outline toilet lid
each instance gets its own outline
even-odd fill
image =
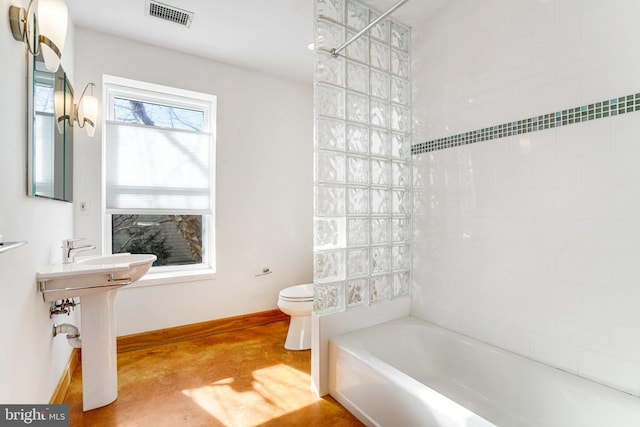
[[[313,284],[303,284],[289,287],[281,290],[279,294],[281,298],[289,300],[303,300],[308,301],[313,300]]]

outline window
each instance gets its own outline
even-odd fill
[[[214,189],[216,96],[108,76],[104,76],[105,103],[104,180],[106,241],[112,253],[154,253],[158,258],[151,271],[180,271],[204,268],[214,269]]]

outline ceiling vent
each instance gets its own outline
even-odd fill
[[[186,27],[190,27],[192,22],[194,13],[169,5],[152,0],[147,0],[146,5],[146,14],[155,17],[168,21],[182,25]]]

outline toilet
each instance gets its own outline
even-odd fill
[[[284,347],[288,350],[306,350],[311,348],[311,315],[313,308],[313,284],[303,284],[289,287],[279,291],[278,308],[284,313],[291,316],[289,328]]]

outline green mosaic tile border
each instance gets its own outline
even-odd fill
[[[412,155],[419,154],[464,145],[527,133],[598,119],[619,115],[636,111],[640,111],[640,93],[634,94],[547,114],[485,128],[415,144],[412,147]]]

